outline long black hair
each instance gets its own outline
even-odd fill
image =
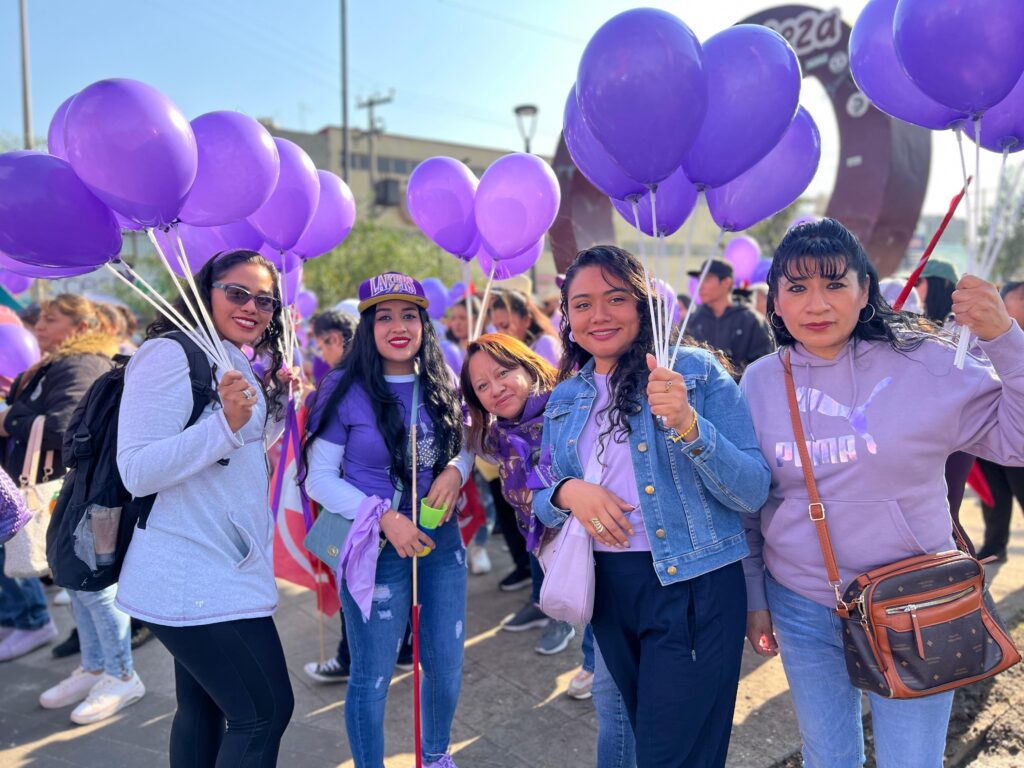
[[[262,335],[252,345],[255,357],[265,356],[271,358],[265,379],[261,381],[267,403],[268,414],[273,420],[279,418],[283,410],[282,397],[285,387],[277,378],[276,373],[283,365],[283,332],[282,307],[279,303]],[[282,298],[279,273],[270,261],[256,251],[236,249],[218,253],[209,260],[194,277],[202,301],[207,310],[211,311],[212,284],[221,278],[234,267],[240,264],[255,264],[268,270],[273,278],[273,294],[280,302]],[[177,326],[162,314],[158,314],[155,319],[146,329],[146,340],[178,330]],[[185,319],[191,315],[180,296],[172,304]]]
[[[922,279],[927,286],[923,309],[923,315],[936,324],[942,325],[952,312],[952,294],[956,287],[954,283],[942,277],[932,275]]]
[[[327,376],[314,397],[310,412],[320,417],[311,420],[303,445],[299,478],[304,481],[308,464],[308,446],[326,429],[331,417],[353,385],[360,384],[370,400],[376,422],[391,459],[389,474],[393,487],[411,487],[411,472],[406,451],[408,443],[407,426],[402,417],[399,398],[390,389],[384,377],[383,361],[377,347],[374,332],[376,305],[362,311],[351,348],[337,368]],[[435,478],[461,450],[463,443],[463,425],[461,403],[430,318],[425,309],[417,307],[422,327],[422,342],[415,358],[424,402],[432,422],[437,455],[433,468]],[[323,386],[337,376],[337,386],[327,387]],[[328,393],[322,407],[318,401],[323,393]]]
[[[768,285],[767,314],[777,346],[793,346],[797,342],[774,309],[781,277],[793,282],[819,276],[831,281],[840,279],[849,272],[854,273],[862,289],[866,289],[868,298],[851,335],[853,341],[884,341],[897,351],[912,351],[937,330],[933,324],[914,314],[894,311],[880,291],[878,273],[855,235],[835,219],[825,218],[796,226],[789,230],[778,245],[767,278]]]

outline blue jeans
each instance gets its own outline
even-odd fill
[[[862,692],[850,684],[844,658],[841,623],[834,610],[807,599],[767,577],[766,590],[774,628],[798,717],[803,745],[803,761],[808,768],[849,768],[862,766],[865,760],[861,710]],[[922,698],[901,700],[890,699],[869,693],[877,763],[880,768],[941,768],[954,691]]]
[[[345,587],[340,590],[352,659],[351,677],[348,683],[345,711],[347,733],[356,768],[382,768],[384,756],[384,716],[388,689],[410,613],[412,594],[412,559],[401,559],[389,543],[381,552],[377,564],[373,599],[369,619],[364,622],[359,608]],[[420,655],[423,672],[421,692],[424,761],[435,761],[448,752],[451,726],[460,693],[463,663],[467,576],[466,560],[457,521],[453,520],[429,533],[437,548],[417,561],[420,610]]]
[[[42,585],[37,578],[13,579],[3,574],[5,554],[4,546],[0,546],[0,626],[9,627],[24,630],[35,630],[44,626],[51,621]]]
[[[131,643],[130,617],[114,605],[118,585],[114,584],[98,592],[92,592],[68,590],[80,640],[82,665],[86,671],[93,672],[100,670],[115,677],[128,677],[133,671]]]
[[[590,637],[591,657],[594,675],[592,693],[599,727],[596,768],[635,768],[636,764],[634,735],[622,697],[606,665],[598,647],[594,641],[592,628],[588,625],[584,634],[584,644]],[[583,666],[586,670],[586,659]]]
[[[544,573],[539,561],[535,555],[529,553],[529,559],[531,575],[531,599],[535,605],[539,605],[540,601],[540,595],[543,583]]]

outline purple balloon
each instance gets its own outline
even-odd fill
[[[0,270],[0,284],[7,289],[10,293],[15,295],[23,292],[29,289],[33,281],[32,277],[5,270]]]
[[[447,292],[446,301],[448,308],[465,298],[467,289],[466,283],[462,281],[455,282]]]
[[[292,270],[302,264],[302,259],[291,251],[282,252],[268,244],[265,244],[257,249],[259,253],[272,262],[279,272],[283,274]]]
[[[895,118],[931,129],[942,130],[967,117],[966,113],[954,110],[925,95],[907,75],[898,59],[893,38],[893,21],[898,0],[870,0],[858,18],[850,35],[850,71],[857,85],[878,109]]]
[[[312,219],[318,204],[320,192],[320,181],[312,161],[303,149],[287,140],[275,136],[274,141],[280,154],[280,176],[274,191],[264,205],[247,219],[269,244],[282,250],[290,250],[298,241]]]
[[[242,219],[240,220],[213,228],[223,240],[225,249],[241,249],[255,251],[260,251],[264,240],[248,221]]]
[[[306,289],[302,289],[297,292],[295,300],[295,306],[298,313],[301,318],[306,318],[310,317],[316,312],[318,305],[318,300],[316,296],[313,292]]]
[[[71,103],[77,94],[73,94],[60,104],[53,116],[48,129],[47,138],[47,145],[48,153],[62,159],[67,160],[66,150],[64,140],[64,129],[65,121],[68,109]]]
[[[71,267],[55,267],[25,263],[14,259],[0,252],[0,268],[12,273],[34,278],[56,279],[85,274],[94,270],[99,265]]]
[[[699,293],[699,288],[700,282],[699,277],[695,276],[689,278],[688,287],[688,292],[694,305],[698,305],[702,304]],[[700,267],[703,268],[703,262]]]
[[[802,78],[798,57],[783,36],[768,27],[750,24],[742,24],[728,28],[705,41],[702,46],[708,81],[707,111],[696,139],[689,149],[682,165],[688,177],[699,187],[717,187],[733,179],[756,163],[780,140],[797,112]]]
[[[560,204],[560,192],[557,178],[548,163],[533,154],[513,153],[495,160],[483,175],[477,190],[474,206],[477,227],[491,254],[496,258],[509,258],[519,254],[537,242],[554,222]]]
[[[576,84],[579,105],[587,125],[607,152],[629,176],[646,184],[658,183],[677,169],[698,134],[706,112],[708,99],[708,79],[699,42],[688,26],[672,14],[654,9],[640,8],[621,13],[608,21],[596,32],[587,45],[579,65]]]
[[[439,343],[447,363],[452,370],[458,374],[461,371],[464,359],[464,354],[460,347],[455,343],[447,339],[444,339]]]
[[[181,238],[186,260],[193,275],[197,273],[213,256],[227,248],[217,229],[213,227],[199,227],[182,223],[175,226]],[[180,276],[184,276],[171,247],[178,248],[173,228],[168,234],[160,231],[156,234],[173,271]]]
[[[681,168],[657,185],[655,201],[658,231],[662,236],[668,236],[678,231],[688,218],[696,203],[698,191]],[[638,213],[642,231],[649,236],[653,236],[650,191],[638,201]],[[618,212],[632,227],[636,224],[631,204],[627,201],[612,199],[612,204]]]
[[[986,111],[980,123],[981,131],[981,147],[1000,154],[1006,149],[1012,153],[1024,150],[1024,77],[1022,77],[1007,97],[998,104]],[[972,140],[977,141],[977,123],[970,122],[965,125],[965,132]]]
[[[356,203],[349,187],[340,177],[330,171],[318,170],[317,174],[320,182],[320,195],[315,214],[306,230],[292,249],[299,256],[310,259],[323,255],[339,245],[347,237],[354,225],[356,216]]]
[[[283,274],[281,284],[283,302],[286,306],[294,304],[301,289],[303,269],[301,264]]]
[[[724,258],[734,266],[734,280],[735,284],[750,282],[761,258],[761,249],[757,241],[748,236],[742,235],[732,239],[726,246],[724,252]]]
[[[448,291],[444,284],[440,279],[433,277],[428,277],[421,282],[424,292],[429,303],[428,310],[429,316],[434,319],[438,319],[442,318],[447,310],[447,297]]]
[[[478,181],[470,169],[462,163],[449,157],[431,157],[419,164],[414,170],[407,183],[407,208],[414,222],[432,241],[444,250],[462,258],[471,258],[479,246],[473,247],[478,234],[474,211],[474,199],[477,189]]]
[[[83,182],[112,209],[146,226],[168,225],[176,220],[196,176],[198,160],[195,136],[185,116],[170,99],[153,87],[135,80],[111,79],[95,83],[82,90],[71,103],[65,121],[64,139],[68,159]]]
[[[505,280],[524,273],[536,264],[544,250],[544,239],[543,237],[521,253],[511,258],[499,259],[489,250],[486,244],[481,248],[476,257],[478,263],[486,276],[490,275],[493,267],[495,280]]]
[[[580,111],[574,86],[570,91],[566,101],[563,116],[563,135],[567,148],[574,163],[580,171],[594,186],[613,199],[622,200],[641,195],[646,191],[645,185],[628,176],[623,170],[608,154],[587,126]]]
[[[12,379],[40,360],[40,350],[35,336],[19,324],[6,324],[0,324],[0,376]]]
[[[726,231],[738,231],[746,229],[778,212],[798,199],[813,178],[818,166],[821,149],[818,129],[807,111],[801,107],[786,133],[777,145],[756,165],[728,184],[707,192],[709,210],[716,223]]]
[[[772,262],[772,258],[760,258],[750,278],[750,284],[767,282],[767,278]]]
[[[239,112],[215,111],[197,117],[191,123],[198,149],[198,168],[194,183],[179,216],[182,221],[199,226],[221,225],[242,219],[258,210],[269,198],[277,184],[280,171],[279,152],[269,132],[257,121]]]
[[[1001,102],[1011,91],[1024,72],[1024,4],[1017,0],[961,0],[942,2],[934,0],[898,0],[893,21],[895,51],[905,72],[926,95],[952,109],[977,115]]]
[[[123,216],[114,210],[113,212],[115,219],[122,230],[133,231],[140,231],[145,229],[145,226]]]
[[[51,155],[30,151],[17,151],[0,155],[0,249],[13,259],[35,265],[65,267],[93,267],[113,258],[119,253],[122,241],[120,229],[110,209],[85,186],[67,162]]]

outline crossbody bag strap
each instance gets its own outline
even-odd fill
[[[409,417],[408,432],[407,431],[408,438],[411,442],[412,429],[417,423],[418,418],[419,402],[420,380],[417,374],[414,381],[411,409]],[[398,511],[404,489],[403,485],[400,481],[394,492],[391,509]],[[410,503],[416,503],[415,498]]]
[[[812,464],[803,430],[788,351],[782,356],[791,422],[801,461],[802,469],[809,496],[808,514],[815,526],[822,555],[825,563],[829,585],[835,592],[837,604],[841,608],[845,606],[840,592],[841,584],[840,575],[826,520],[826,510],[818,492],[812,469]]]
[[[35,416],[31,425],[20,479],[21,487],[25,487],[35,484],[38,473],[43,436],[45,425],[45,416]]]

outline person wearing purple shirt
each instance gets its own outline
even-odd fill
[[[832,218],[792,228],[778,245],[769,274],[768,315],[781,351],[748,366],[741,383],[751,407],[757,437],[773,473],[769,498],[757,515],[746,518],[750,555],[744,562],[748,588],[747,637],[761,656],[781,654],[801,730],[804,764],[812,768],[844,768],[863,765],[862,693],[848,678],[841,627],[836,618],[837,595],[829,583],[814,523],[808,514],[808,494],[788,408],[783,360],[789,358],[815,481],[825,508],[843,588],[860,573],[911,557],[955,548],[943,469],[948,455],[959,450],[1006,464],[1024,465],[1024,332],[1007,314],[994,287],[976,276],[961,277],[951,302],[958,319],[978,338],[989,364],[969,356],[962,370],[954,367],[954,343],[927,320],[894,311],[880,295],[878,275],[856,237]],[[879,767],[940,768],[954,691],[911,699],[892,699],[869,693],[876,757]]]
[[[384,715],[389,684],[403,638],[412,598],[412,557],[418,557],[419,600],[423,607],[419,630],[424,642],[422,697],[424,707],[422,750],[427,768],[456,768],[449,751],[451,727],[461,687],[465,620],[467,568],[455,508],[472,456],[463,449],[463,413],[454,383],[426,309],[429,304],[418,281],[398,273],[386,273],[366,280],[360,287],[360,318],[349,354],[325,379],[312,407],[303,456],[305,489],[325,510],[353,521],[339,555],[338,580],[352,662],[344,712],[348,738],[356,768],[382,768],[384,756]],[[439,525],[428,532],[411,521],[414,504],[446,510]],[[413,471],[418,498],[412,498]],[[415,454],[411,442],[415,425]]]
[[[551,321],[526,294],[514,290],[507,290],[496,293],[490,307],[490,319],[496,330],[520,340],[556,368],[560,365],[563,350],[556,331]]]

